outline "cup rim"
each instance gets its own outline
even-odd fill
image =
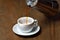
[[[27,24],[23,24],[19,23],[19,20],[23,18],[27,18],[25,17],[20,17],[17,21],[18,24],[23,25],[28,25],[33,24],[34,20],[32,17],[27,17],[30,18],[33,20],[31,23]]]

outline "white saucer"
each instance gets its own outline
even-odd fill
[[[19,35],[26,36],[30,36],[36,34],[38,31],[39,33],[40,27],[38,26],[39,27],[34,27],[32,31],[28,33],[24,33],[17,27],[19,27],[18,24],[16,24],[12,27],[14,28],[12,29],[14,33],[18,34]]]

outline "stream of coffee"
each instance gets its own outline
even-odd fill
[[[29,13],[31,9],[32,8],[26,7],[25,10],[26,20],[26,24],[28,24],[28,21]]]

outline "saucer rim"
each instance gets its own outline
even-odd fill
[[[37,29],[34,32],[31,32],[26,34],[27,33],[21,32],[21,30],[20,30],[20,33],[18,33],[14,29],[16,27],[16,25],[18,25],[18,24],[15,24],[13,27],[12,30],[14,33],[18,35],[21,35],[21,36],[30,36],[33,35],[37,33],[40,31],[40,26],[37,27]],[[16,30],[17,30],[17,27]],[[18,27],[18,26],[17,26]]]

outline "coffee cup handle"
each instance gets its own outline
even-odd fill
[[[34,22],[35,26],[38,26],[38,22],[35,18]]]

